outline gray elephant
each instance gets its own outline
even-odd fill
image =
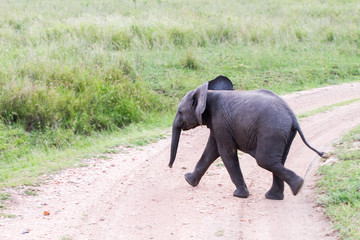
[[[197,186],[210,165],[220,156],[236,188],[233,195],[242,198],[249,197],[249,192],[241,171],[237,154],[237,149],[249,154],[256,159],[258,166],[273,172],[273,182],[271,188],[265,195],[268,199],[282,200],[284,196],[284,181],[289,185],[294,195],[298,193],[304,182],[303,178],[284,166],[291,144],[298,131],[303,142],[321,157],[324,153],[316,150],[307,143],[294,113],[283,99],[274,93],[268,90],[240,91],[233,91],[233,83],[226,76],[220,76],[187,93],[180,102],[176,115],[173,122],[170,159],[169,168],[173,165],[177,151],[181,130],[188,130],[204,124],[210,129],[210,135],[205,149],[193,172],[185,174],[186,181],[193,186]]]

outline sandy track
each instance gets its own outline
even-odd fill
[[[44,176],[44,184],[36,188],[39,192],[38,196],[25,196],[22,190],[8,189],[14,194],[7,212],[19,217],[0,219],[0,239],[231,239],[277,239],[338,239],[326,218],[318,207],[314,196],[315,174],[319,161],[317,155],[306,147],[297,136],[290,151],[286,166],[305,178],[304,187],[295,198],[287,185],[285,191],[285,199],[281,201],[273,201],[265,199],[264,194],[270,188],[272,177],[270,173],[257,166],[253,158],[241,154],[240,164],[251,195],[246,199],[235,198],[231,195],[235,189],[226,170],[219,160],[212,165],[198,186],[194,188],[187,184],[183,177],[186,172],[192,171],[204,148],[208,135],[208,129],[200,127],[191,131],[182,133],[177,158],[172,169],[168,168],[170,140],[166,139],[139,149],[120,148],[120,153],[108,155],[109,159],[89,159],[85,161],[90,167],[66,170],[57,175]],[[360,123],[360,103],[356,102],[325,113],[320,113],[299,121],[308,141],[319,150],[328,151],[333,143],[346,132]],[[297,114],[328,105],[360,97],[360,83],[350,83],[291,94],[284,97]],[[43,211],[50,211],[50,216],[44,216]]]

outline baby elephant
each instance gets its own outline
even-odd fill
[[[303,178],[299,176],[284,166],[291,144],[298,131],[304,143],[321,157],[324,153],[312,148],[305,139],[295,115],[286,102],[273,92],[266,90],[244,91],[233,91],[233,85],[227,77],[219,76],[212,80],[187,93],[180,102],[173,124],[172,132],[171,153],[169,167],[173,165],[177,151],[181,130],[188,130],[204,124],[210,129],[210,135],[205,149],[193,172],[185,174],[186,181],[192,186],[196,186],[211,164],[220,156],[236,188],[234,196],[245,198],[249,196],[249,192],[240,169],[237,149],[249,154],[256,159],[258,165],[273,173],[273,185],[265,195],[269,199],[282,200],[284,196],[284,181],[289,185],[294,195],[298,193],[304,182]]]

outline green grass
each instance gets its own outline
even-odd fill
[[[36,190],[34,189],[27,189],[24,191],[25,195],[30,196],[37,196],[38,194]]]
[[[0,186],[10,186],[31,182],[36,176],[76,164],[79,158],[125,142],[126,136],[138,131],[138,125],[143,129],[152,129],[161,121],[160,127],[169,126],[179,100],[187,91],[221,74],[230,77],[237,89],[267,88],[280,94],[332,84],[360,80],[360,4],[356,1],[282,1],[243,1],[227,0],[220,2],[213,0],[189,1],[160,0],[116,1],[112,0],[96,1],[91,0],[15,1],[0,0]],[[132,142],[143,145],[157,137],[144,138],[144,134]]]
[[[9,199],[10,195],[6,193],[1,193],[0,191],[0,201],[4,201]]]
[[[341,102],[326,106],[318,108],[318,109],[311,110],[302,114],[297,115],[298,120],[299,119],[308,117],[316,114],[322,112],[330,111],[338,107],[339,107],[350,104],[355,102],[360,101],[360,98],[355,98],[357,99],[352,99],[347,101]]]
[[[341,239],[360,239],[360,155],[360,126],[359,126],[344,137],[335,147],[335,155],[339,161],[333,165],[321,167],[319,171],[321,177],[318,183],[318,187],[322,194],[320,197],[320,202],[325,206],[326,212],[329,216],[335,227],[339,232]]]
[[[0,147],[7,151],[1,151],[0,174],[0,187],[11,186],[15,186],[24,184],[31,185],[39,181],[38,176],[74,166],[82,167],[81,159],[103,153],[109,152],[110,149],[119,145],[135,146],[144,145],[161,139],[169,133],[163,129],[167,127],[172,115],[167,115],[162,118],[157,118],[149,119],[147,123],[133,123],[119,131],[113,131],[95,132],[90,136],[77,135],[70,132],[66,141],[57,132],[26,132],[20,127],[0,125]],[[1,133],[13,133],[10,137],[2,135]]]

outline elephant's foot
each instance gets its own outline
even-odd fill
[[[233,196],[235,196],[241,198],[246,198],[250,195],[248,189],[246,188],[242,188],[244,189],[237,189],[234,191]]]
[[[185,176],[186,181],[192,186],[194,187],[198,185],[200,181],[200,179],[193,175],[195,174],[192,173],[186,173]]]
[[[297,194],[300,190],[304,182],[303,178],[302,178],[298,176],[296,176],[289,184],[290,187],[293,193],[293,195],[297,195]]]
[[[276,192],[269,190],[270,191],[266,192],[265,196],[267,199],[276,200],[283,200],[284,198],[284,194],[281,192]]]

